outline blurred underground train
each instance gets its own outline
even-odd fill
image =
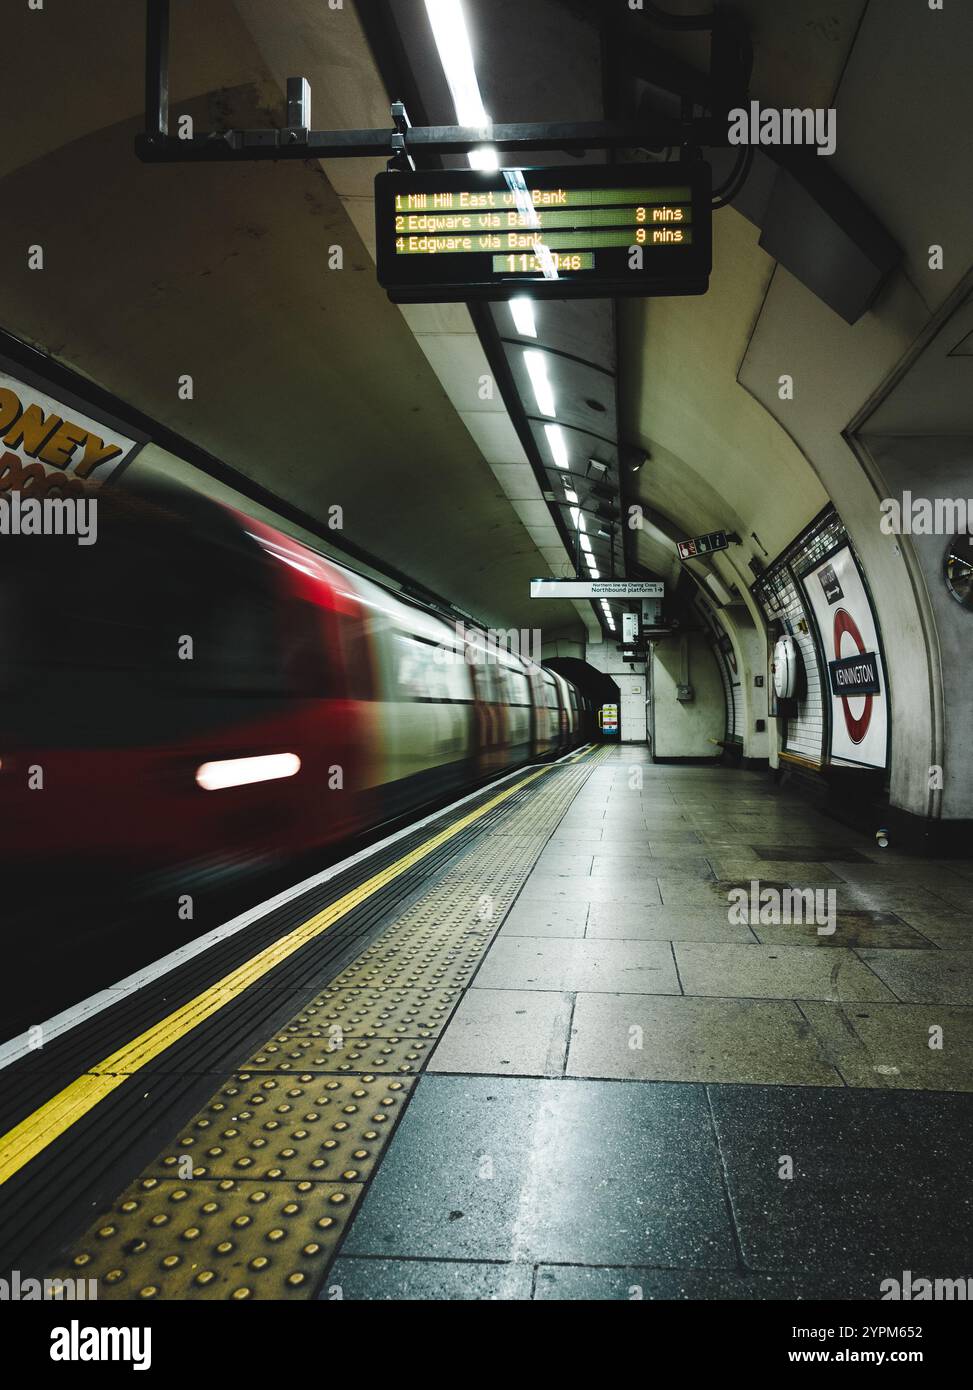
[[[259,521],[184,489],[165,485],[100,494],[97,543],[79,546],[75,537],[5,536],[0,544],[0,836],[15,861],[123,860],[134,869],[194,861],[254,864],[341,841],[532,760],[556,757],[584,740],[588,704],[565,678],[393,594]]]

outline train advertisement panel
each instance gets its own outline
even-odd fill
[[[105,418],[95,418],[88,407],[66,393],[52,394],[29,374],[12,370],[0,359],[0,494],[16,493],[35,498],[50,495],[75,495],[87,486],[115,479],[141,446],[139,441],[121,432]]]

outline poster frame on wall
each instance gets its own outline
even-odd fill
[[[822,690],[828,693],[825,709],[827,720],[826,745],[826,765],[839,771],[843,769],[864,771],[873,774],[881,774],[887,781],[890,771],[892,716],[892,694],[882,632],[870,585],[850,536],[845,532],[844,536],[800,569],[796,565],[792,567],[794,579],[806,596],[822,673]],[[840,754],[836,762],[832,754],[834,710],[835,698],[832,689],[825,637],[822,632],[805,584],[806,577],[842,550],[847,550],[860,582],[868,605],[875,633],[883,686],[882,697],[886,702],[884,762],[881,767]]]
[[[49,360],[50,371],[37,370],[0,349],[0,376],[8,378],[13,388],[42,395],[57,408],[71,412],[109,432],[127,445],[121,457],[103,477],[99,477],[97,464],[87,482],[98,487],[115,486],[148,441],[149,436],[123,420],[92,398],[102,394],[96,386],[92,385],[92,397],[87,396],[73,384],[64,384],[64,375],[58,365]],[[58,476],[58,469],[41,464],[50,475]],[[62,475],[67,479],[79,476],[67,468]],[[0,439],[0,453],[6,448]]]

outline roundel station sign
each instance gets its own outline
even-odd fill
[[[875,671],[856,622],[846,609],[840,607],[835,611],[833,641],[836,658],[834,665],[841,671],[847,672],[852,682],[857,681],[860,688],[868,684],[869,690],[859,689],[857,694],[840,694],[839,697],[848,734],[854,744],[861,745],[871,724],[874,695],[870,688],[875,682]],[[855,714],[852,709],[852,699],[857,706],[859,699],[864,700],[859,713]],[[863,661],[856,661],[856,657],[867,658]],[[832,671],[833,686],[836,672]],[[849,651],[849,644],[855,650]]]
[[[826,558],[800,577],[813,616],[822,660],[822,699],[831,699],[831,717],[827,724],[829,745],[825,750],[833,764],[873,768],[886,768],[888,755],[888,693],[875,615],[867,589],[849,544],[845,542],[830,552]]]

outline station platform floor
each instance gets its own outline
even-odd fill
[[[967,1277],[973,1254],[973,937],[968,907],[973,861],[913,859],[839,826],[757,772],[650,764],[643,748],[595,748],[488,788],[355,870],[309,889],[221,943],[236,956],[200,954],[2,1070],[3,1178],[18,1211],[6,1234],[44,1257],[45,1275],[98,1279],[99,1298],[492,1299],[881,1299],[888,1280]],[[817,891],[818,921],[782,922],[773,895],[753,910],[751,892]]]

